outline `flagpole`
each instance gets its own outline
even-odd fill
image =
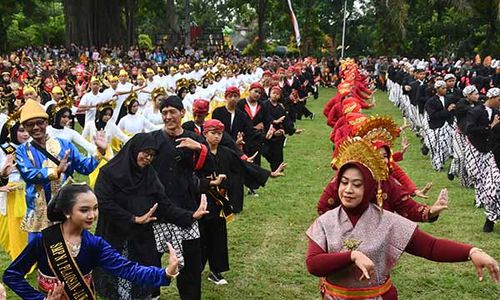
[[[344,5],[344,17],[343,22],[342,39],[341,57],[341,60],[344,56],[345,42],[345,35],[346,25],[347,7],[347,0],[345,0]]]

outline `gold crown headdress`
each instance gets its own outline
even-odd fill
[[[154,99],[159,96],[163,96],[167,94],[164,88],[162,87],[156,87],[158,88],[154,88],[151,93],[151,99]]]
[[[212,81],[215,77],[215,74],[213,72],[209,71],[208,70],[202,78],[203,81],[206,78],[212,79]]]
[[[183,87],[188,88],[189,82],[189,80],[185,78],[181,78],[176,81],[176,88],[179,89]]]
[[[338,170],[344,165],[349,162],[357,162],[363,165],[369,169],[375,181],[378,181],[378,188],[376,197],[378,206],[381,208],[383,204],[382,190],[380,183],[388,178],[389,172],[388,166],[384,161],[383,157],[379,150],[375,149],[369,141],[356,137],[355,138],[349,139],[345,141],[341,144],[337,155],[332,162],[333,166]]]
[[[123,104],[124,107],[128,107],[130,103],[134,100],[138,100],[138,96],[136,92],[132,89],[130,94],[128,95]]]
[[[19,110],[16,110],[12,113],[9,116],[4,126],[9,130],[17,123],[21,120],[20,119],[21,109],[17,109]]]
[[[114,110],[116,108],[117,102],[116,104],[116,99],[109,99],[108,101],[98,104],[97,103],[96,110],[100,112],[107,108],[110,108]]]
[[[53,108],[52,109],[52,115],[56,116],[55,115],[58,111],[64,107],[66,107],[70,109],[72,108],[75,102],[73,98],[68,96],[68,97],[63,98],[55,104]]]
[[[391,117],[385,116],[377,116],[372,116],[361,125],[359,126],[355,136],[358,136],[371,142],[378,140],[383,141],[392,146],[394,141],[399,137],[400,130],[395,121]]]

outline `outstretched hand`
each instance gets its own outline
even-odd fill
[[[201,219],[204,216],[210,212],[207,209],[207,201],[206,196],[207,195],[203,194],[201,196],[200,204],[197,210],[193,213],[192,217],[197,220]]]
[[[362,271],[362,276],[358,279],[361,280],[365,279],[369,280],[370,279],[372,274],[373,274],[375,265],[374,265],[373,261],[360,251],[355,250],[351,252],[351,261],[355,263],[358,268]]]
[[[168,258],[168,265],[166,269],[166,273],[168,277],[175,277],[177,276],[179,271],[178,262],[179,261],[175,250],[171,244],[172,243],[167,242],[168,249],[169,253]]]
[[[136,216],[133,221],[137,224],[146,224],[150,222],[155,221],[157,218],[153,216],[158,206],[158,203],[155,203],[150,209],[147,213],[139,217]]]
[[[94,137],[94,142],[97,147],[99,152],[104,156],[108,147],[108,143],[106,137],[105,131],[103,130],[99,130]]]
[[[281,163],[275,171],[271,172],[271,174],[270,176],[274,178],[276,177],[285,176],[284,171],[284,170],[287,166],[287,163]]]
[[[186,148],[192,150],[200,150],[201,148],[201,144],[198,142],[190,138],[179,138],[175,141],[180,143],[175,147],[178,148]]]
[[[57,172],[59,175],[65,172],[69,166],[70,164],[70,162],[68,162],[69,157],[70,153],[70,149],[66,150],[64,155],[62,159],[61,159],[59,164],[57,168]]]
[[[470,251],[471,254],[469,255],[473,264],[474,264],[479,281],[483,281],[484,276],[483,274],[483,270],[485,267],[488,271],[493,282],[500,283],[500,268],[498,262],[486,253],[479,249],[474,247]]]
[[[415,193],[416,196],[422,198],[428,198],[427,193],[432,187],[432,182],[428,182],[424,187],[422,190],[416,190]]]
[[[440,193],[436,202],[431,207],[429,212],[430,216],[430,217],[434,217],[440,214],[443,210],[448,209],[448,193],[447,189],[442,189]]]
[[[255,154],[250,157],[248,157],[246,161],[252,163],[253,163],[255,159],[259,152],[258,150]]]

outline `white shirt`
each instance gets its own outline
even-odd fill
[[[489,107],[485,105],[485,107],[484,105],[486,111],[488,115],[488,121],[490,121],[492,116],[493,111],[492,108]]]
[[[47,133],[50,137],[55,138],[60,138],[65,139],[71,142],[80,146],[86,150],[89,155],[93,155],[97,151],[97,147],[93,144],[88,141],[81,135],[76,131],[70,128],[65,127],[62,129],[56,129],[51,126],[47,126]]]
[[[121,108],[126,99],[130,94],[131,91],[133,87],[132,83],[128,82],[126,82],[123,84],[120,82],[117,87],[116,92],[126,92],[126,93],[119,96],[118,97],[116,104],[116,106],[113,112],[112,121],[116,122],[120,113]]]
[[[136,113],[135,115],[128,114],[121,119],[118,124],[118,128],[126,133],[134,135],[137,133],[154,131],[154,130],[158,129],[157,127],[143,116]]]
[[[111,143],[112,138],[116,138],[122,142],[125,143],[131,138],[125,134],[118,128],[116,124],[109,120],[106,124],[105,128],[104,129],[105,136],[108,143],[108,144],[112,144]],[[86,124],[86,125],[82,133],[83,137],[88,140],[92,140],[93,138],[97,133],[97,129],[95,125],[95,122],[91,122],[90,124]]]
[[[89,92],[83,95],[80,102],[80,105],[91,106],[95,106],[100,103],[104,102],[106,100],[110,100],[108,99],[112,97],[106,98],[105,98],[108,93],[110,93],[106,91],[111,90],[114,95],[114,90],[111,89],[113,88],[108,88],[105,92],[101,93],[98,92],[96,96],[93,92]],[[85,123],[95,122],[96,112],[96,108],[94,107],[86,111],[85,116]]]
[[[145,109],[143,113],[143,114],[147,120],[151,122],[154,125],[162,125],[163,127],[163,121],[161,111],[159,110],[155,112],[154,109],[154,105],[148,105]]]
[[[252,116],[252,117],[256,117],[255,116],[257,110],[258,104],[257,101],[255,104],[251,104],[249,101],[245,100],[247,104],[250,109]]]

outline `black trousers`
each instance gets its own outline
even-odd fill
[[[297,119],[300,120],[302,119],[302,116],[308,117],[312,115],[312,112],[308,110],[308,109],[305,105],[307,104],[307,100],[303,100],[305,101],[299,101],[297,104]]]
[[[297,119],[297,110],[298,108],[296,103],[290,103],[288,107],[287,108],[288,114],[292,123],[296,123],[295,122]]]
[[[270,140],[267,141],[264,147],[263,154],[266,159],[269,163],[271,168],[271,171],[275,171],[284,160],[283,148],[285,139],[284,135],[279,137],[274,137]]]
[[[177,280],[177,286],[181,300],[201,300],[201,273],[202,271],[200,239],[195,239],[193,240],[184,240],[182,243],[184,260],[185,264],[176,280]]]
[[[203,270],[208,260],[210,270],[215,273],[221,273],[229,270],[229,264],[228,249],[226,219],[217,216],[202,220],[199,222],[201,238],[202,258],[202,268]]]
[[[242,211],[243,210],[244,196],[244,179],[243,179],[241,174],[231,174],[232,176],[230,186],[228,190],[228,198],[233,208],[233,213],[238,213]]]

